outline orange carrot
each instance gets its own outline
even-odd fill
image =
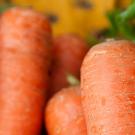
[[[71,88],[66,88],[56,94],[49,102],[47,106],[45,114],[45,118],[47,130],[49,135],[86,135],[86,127],[83,114],[82,111],[81,103],[81,99],[79,87],[69,87]]]
[[[67,74],[69,73],[73,75],[79,79],[80,71],[80,67],[82,63],[82,61],[88,49],[86,42],[84,40],[77,36],[72,34],[66,34],[55,38],[54,40],[54,44],[52,48],[53,48],[52,52],[53,56],[53,62],[51,76],[51,95],[52,95],[61,89],[65,87],[69,86],[69,84],[67,80]]]
[[[42,15],[30,9],[13,8],[7,11],[2,15],[1,22],[1,26],[0,30],[1,34],[0,63],[0,88],[1,92],[0,97],[0,135],[39,135],[41,131],[43,116],[45,100],[45,94],[47,87],[49,62],[50,56],[49,57],[50,44],[49,46],[51,35],[51,29],[47,19]]]
[[[88,135],[135,135],[135,44],[129,41],[119,40],[121,41],[109,41],[98,45],[92,48],[85,58],[82,66],[81,73],[81,79],[82,97],[83,109],[85,114],[85,118],[88,131]]]

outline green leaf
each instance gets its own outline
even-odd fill
[[[108,35],[106,36],[111,36],[117,38],[115,37],[119,37],[134,41],[135,41],[135,26],[132,22],[135,18],[135,0],[133,0],[132,4],[124,11],[118,10],[116,10],[108,14],[108,18],[110,22],[111,26],[110,27],[107,31],[109,33],[107,33]]]
[[[128,39],[131,40],[135,41],[135,29],[133,24],[131,24],[131,22],[134,18],[135,20],[135,1],[133,1],[131,5],[127,8],[128,9],[123,12],[117,15],[116,19],[118,27],[120,32],[123,36],[123,37]]]
[[[117,22],[116,17],[121,11],[119,9],[115,9],[117,10],[112,11],[107,14],[107,16],[110,22],[110,27],[108,31],[107,36],[115,38],[113,37],[117,37],[118,34],[119,36],[119,32]]]

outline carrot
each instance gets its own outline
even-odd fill
[[[30,9],[12,8],[4,13],[1,18],[1,26],[0,30],[1,34],[0,63],[0,92],[1,90],[0,99],[0,135],[39,135],[41,131],[43,116],[44,113],[45,95],[47,88],[49,62],[50,56],[49,52],[50,48],[51,29],[47,19],[42,15]]]
[[[69,86],[69,84],[67,80],[67,74],[69,73],[73,75],[79,79],[80,71],[80,67],[83,59],[88,49],[86,42],[84,40],[77,36],[72,34],[66,34],[64,35],[59,36],[54,39],[54,44],[52,48],[53,60],[52,64],[53,63],[51,71],[51,89],[50,87],[51,94],[49,95],[52,95],[61,89],[65,87]]]
[[[122,40],[118,41],[110,41],[97,45],[91,49],[85,58],[82,66],[81,73],[82,100],[83,108],[85,116],[86,123],[88,131],[88,135],[135,135],[135,44],[129,41]]]
[[[49,135],[86,135],[86,127],[83,114],[82,112],[81,101],[81,97],[79,87],[68,87],[70,88],[65,88],[60,91],[55,95],[52,98],[49,102],[46,109],[45,114],[45,118],[47,130]]]

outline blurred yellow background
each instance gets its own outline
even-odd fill
[[[132,1],[130,0],[10,0],[12,1],[7,1],[16,5],[24,7],[32,7],[37,10],[42,12],[48,16],[52,24],[53,30],[53,34],[56,35],[62,34],[65,33],[74,33],[82,36],[85,37],[89,34],[91,33],[95,33],[99,31],[104,29],[109,26],[109,23],[107,19],[106,15],[109,11],[113,10],[117,7],[121,7],[124,8]],[[2,4],[2,0],[0,1]]]

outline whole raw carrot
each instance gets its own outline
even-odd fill
[[[79,87],[68,87],[70,88],[65,88],[63,89],[55,95],[52,98],[49,102],[47,106],[45,114],[45,118],[47,130],[49,135],[86,135],[86,125],[84,119],[83,112],[82,114],[81,99]]]
[[[67,74],[69,74],[69,73],[73,75],[79,79],[80,73],[80,69],[82,62],[83,59],[88,49],[88,47],[85,41],[81,38],[76,35],[70,34],[67,34],[59,36],[54,39],[54,43],[52,49],[53,58],[51,74],[51,95],[52,95],[61,89],[65,87],[69,86],[69,84],[67,80]]]
[[[47,19],[42,15],[30,9],[12,8],[4,13],[1,18],[1,26],[0,31],[1,35],[0,58],[0,118],[0,135],[40,135],[42,124],[44,108],[45,100],[45,94],[47,89],[48,81],[48,71],[50,58],[49,53],[51,33],[51,29]]]
[[[135,135],[135,44],[129,41],[119,40],[121,41],[109,41],[98,45],[92,48],[85,58],[82,66],[81,73],[82,100],[88,132],[88,135]]]

